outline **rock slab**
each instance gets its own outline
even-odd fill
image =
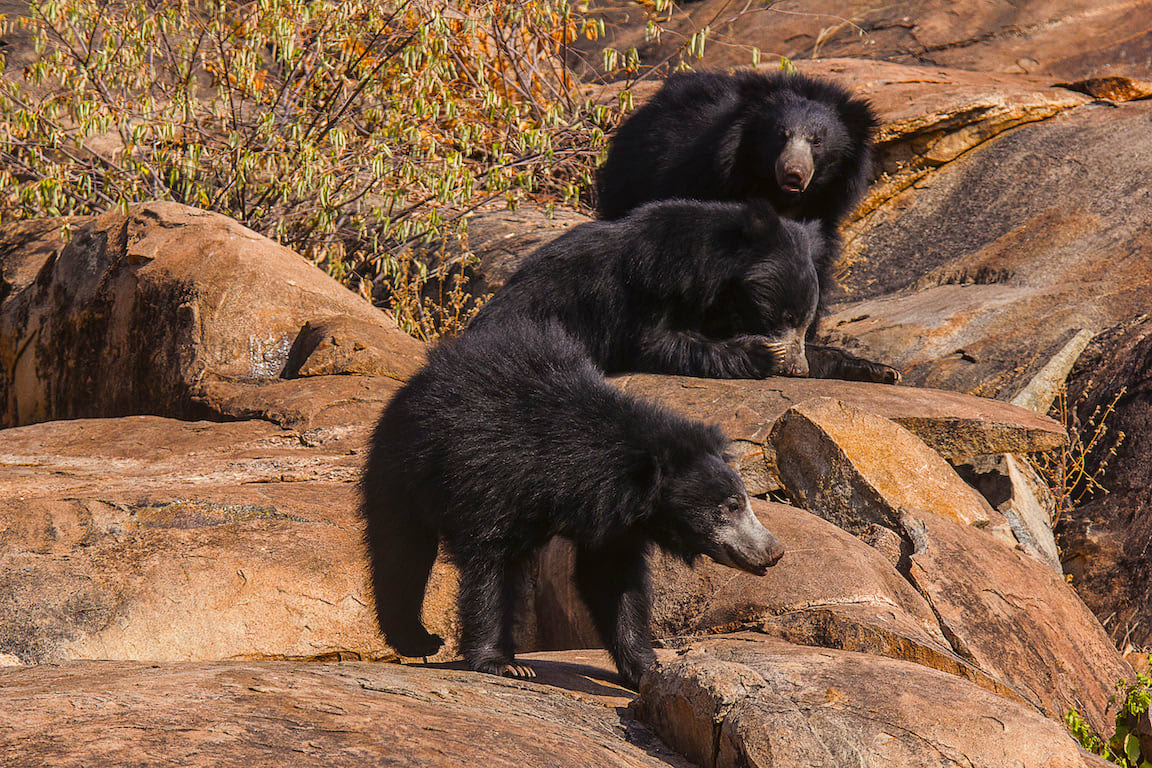
[[[799,644],[858,651],[908,660],[959,675],[999,694],[1023,700],[1011,689],[953,652],[928,603],[879,551],[815,515],[793,507],[753,499],[753,508],[761,521],[785,545],[786,555],[763,577],[751,576],[701,558],[693,567],[657,551],[652,555],[653,607],[653,632],[659,638],[726,632],[749,626]],[[572,582],[573,554],[569,544],[558,539],[542,552],[534,578],[533,610],[522,646],[547,650],[599,647],[602,643]]]
[[[915,547],[910,556],[909,579],[928,600],[953,648],[972,663],[1010,685],[1041,711],[1060,722],[1067,711],[1077,709],[1098,732],[1112,732],[1115,703],[1110,701],[1116,683],[1133,675],[1096,618],[1059,575],[1036,559],[1007,547],[990,536],[937,515],[926,513],[905,513],[900,520],[904,531]]]
[[[599,704],[588,694],[460,671],[410,668],[394,664],[257,662],[150,664],[119,662],[76,662],[59,666],[0,668],[0,751],[7,767],[112,765],[274,768],[287,765],[335,768],[379,765],[442,768],[483,765],[495,768],[561,768],[593,765],[608,768],[692,768],[637,723],[623,719],[614,707]],[[597,685],[595,679],[584,678],[584,687]]]
[[[127,215],[115,212],[69,222],[73,229],[67,243],[58,238],[63,220],[21,223],[0,237],[0,268],[4,289],[0,294],[0,426],[14,426],[55,419],[150,413],[181,418],[236,417],[220,408],[204,387],[217,382],[254,384],[275,381],[290,374],[367,372],[402,381],[423,363],[424,345],[400,331],[392,319],[291,251],[221,215],[166,202],[130,205]],[[297,341],[305,327],[310,350],[301,350]],[[363,349],[347,353],[353,338]],[[337,350],[331,340],[347,339]],[[324,359],[308,360],[313,350]]]
[[[791,407],[811,398],[830,397],[899,423],[948,460],[959,460],[982,455],[1050,450],[1065,443],[1065,428],[1051,419],[1003,402],[937,390],[836,380],[776,377],[762,380],[721,380],[645,374],[634,374],[612,378],[618,386],[631,394],[658,401],[690,417],[720,425],[733,442],[741,473],[751,493],[760,494],[780,488],[775,451],[768,437],[775,421]]]
[[[657,666],[644,676],[636,712],[665,740],[699,765],[711,768],[758,766],[765,768],[864,768],[970,766],[1037,768],[1084,768],[1099,764],[1084,755],[1060,724],[1044,718],[1028,706],[1007,700],[959,678],[907,662],[850,652],[799,647],[748,632],[691,642],[677,653],[663,652]]]
[[[0,431],[0,652],[27,663],[83,658],[167,660],[208,660],[241,657],[374,658],[395,656],[377,633],[361,543],[354,482],[359,477],[364,431],[323,445],[311,444],[307,435],[260,421],[220,423],[179,421],[149,416],[45,423]],[[443,562],[435,569],[425,611],[431,625],[452,641],[444,652],[449,659],[454,651],[455,570]]]
[[[791,499],[797,504],[854,533],[863,533],[871,523],[898,530],[900,509],[927,510],[978,528],[1003,527],[1006,523],[975,490],[963,482],[947,462],[907,430],[892,421],[830,398],[813,398],[789,409],[773,428],[770,439],[776,450],[778,470]]]

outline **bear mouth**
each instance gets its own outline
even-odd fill
[[[760,576],[766,575],[769,566],[762,562],[757,563],[750,560],[741,552],[730,546],[724,545],[725,562],[722,564]]]

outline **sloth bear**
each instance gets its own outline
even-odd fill
[[[820,221],[826,237],[837,237],[839,224],[858,202],[870,179],[872,167],[872,136],[878,124],[869,104],[830,82],[797,74],[741,72],[731,75],[716,73],[677,74],[668,78],[652,99],[626,119],[613,136],[607,159],[598,171],[598,214],[605,219],[617,219],[643,203],[659,199],[680,198],[722,200],[767,199],[780,215],[795,219]]]
[[[668,78],[660,91],[618,127],[597,178],[597,213],[604,220],[619,219],[638,206],[654,200],[677,198],[708,200],[767,200],[781,216],[804,221],[818,221],[828,245],[818,255],[817,268],[823,305],[835,284],[832,272],[839,250],[839,227],[865,191],[872,172],[872,137],[878,123],[870,105],[834,83],[798,74],[741,72],[730,75],[717,73],[676,74]],[[810,345],[809,356],[815,376],[851,378],[892,383],[900,378],[896,370],[822,345]]]
[[[819,292],[814,262],[826,246],[817,226],[780,219],[767,204],[672,200],[645,205],[619,221],[597,221],[580,225],[534,252],[473,318],[469,329],[527,321],[556,320],[585,346],[593,361],[609,374],[637,371],[717,378],[758,378],[778,374],[802,376],[809,372],[804,340],[818,308]]]
[[[461,649],[471,670],[511,676],[533,676],[532,670],[515,662],[512,629],[523,568],[535,551],[556,535],[572,540],[576,551],[575,582],[623,678],[634,687],[653,658],[649,620],[651,601],[646,554],[653,543],[690,561],[703,554],[722,564],[761,575],[783,555],[783,547],[756,519],[740,478],[725,462],[726,439],[718,428],[687,420],[658,405],[629,396],[607,383],[579,344],[554,323],[519,323],[469,332],[432,350],[427,363],[385,407],[373,437],[362,483],[362,505],[379,625],[388,642],[403,656],[435,654],[443,639],[426,631],[420,617],[426,583],[441,539],[460,570]]]

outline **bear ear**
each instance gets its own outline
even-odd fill
[[[871,140],[879,124],[878,119],[871,105],[867,100],[853,97],[843,103],[840,110],[842,118],[852,134]]]
[[[650,508],[655,505],[660,493],[660,488],[665,474],[659,456],[651,453],[645,453],[637,456],[629,469],[629,478],[637,497],[645,508]]]
[[[743,203],[742,227],[745,234],[749,239],[758,240],[774,237],[780,226],[780,217],[768,200],[760,198],[752,198]]]

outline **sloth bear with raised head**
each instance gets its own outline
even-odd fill
[[[495,674],[532,677],[531,669],[515,662],[512,632],[522,572],[533,553],[556,535],[572,540],[576,551],[575,582],[624,680],[634,687],[655,656],[651,646],[648,550],[653,543],[691,562],[700,555],[761,576],[784,552],[755,516],[740,478],[725,461],[726,439],[718,428],[687,420],[658,405],[629,396],[607,383],[579,344],[554,323],[514,324],[469,332],[432,350],[427,363],[386,406],[372,439],[362,485],[362,507],[379,625],[389,643],[403,656],[433,655],[443,643],[421,623],[421,607],[428,578],[441,540],[460,570],[461,649],[470,669]]]
[[[536,251],[478,312],[467,332],[482,327],[555,320],[584,345],[594,362],[609,374],[636,371],[718,378],[761,378],[772,375],[808,375],[805,338],[818,310],[819,286],[814,264],[827,245],[816,227],[779,218],[768,204],[671,200],[646,205],[618,221],[598,221],[579,225]]]
[[[818,221],[828,246],[820,252],[817,263],[822,301],[827,301],[835,284],[833,269],[839,250],[840,226],[859,201],[872,175],[873,136],[878,122],[869,104],[829,81],[793,73],[745,73],[701,73],[672,75],[655,95],[618,127],[597,178],[597,211],[601,219],[615,220],[649,201],[677,198],[703,200],[767,200],[781,216],[803,221]],[[809,354],[813,375],[890,382],[900,379],[896,370],[835,349],[811,344]]]

